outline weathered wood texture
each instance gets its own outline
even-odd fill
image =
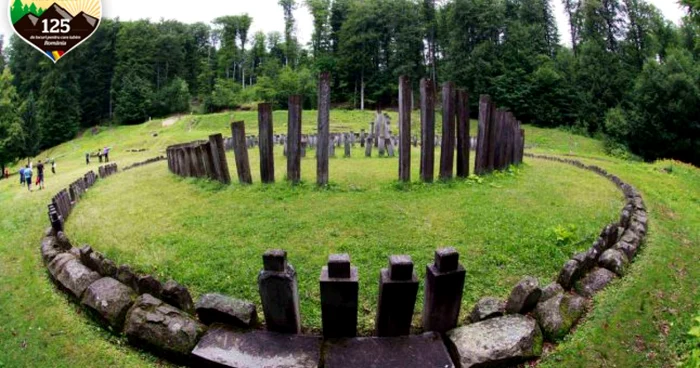
[[[293,183],[298,183],[301,178],[301,129],[302,107],[302,99],[300,95],[293,95],[289,97],[288,104],[288,122],[287,173],[287,179]]]
[[[456,176],[460,178],[465,178],[469,176],[470,142],[469,98],[469,94],[464,90],[457,90],[456,99],[456,114],[457,136],[457,157]]]
[[[432,182],[434,178],[434,167],[435,123],[435,94],[433,81],[429,79],[421,79],[420,84],[421,112],[421,147],[420,176],[422,181],[427,182]]]
[[[487,172],[488,162],[488,152],[489,147],[488,140],[491,122],[491,118],[493,107],[490,96],[486,95],[480,96],[479,109],[477,147],[475,161],[475,175],[482,175]]]
[[[398,124],[399,128],[399,181],[409,182],[411,179],[411,148],[410,144],[411,134],[411,116],[412,94],[411,82],[409,78],[403,75],[399,79],[399,120]]]
[[[272,104],[268,103],[262,103],[258,105],[259,148],[260,154],[260,165],[261,181],[264,183],[274,183],[275,179],[274,166],[274,154],[273,150],[274,146],[273,137],[273,127]]]
[[[320,76],[318,84],[318,132],[317,161],[317,185],[322,186],[327,185],[329,180],[329,123],[330,101],[330,73],[324,71]]]
[[[248,151],[246,144],[245,125],[243,121],[231,123],[231,127],[235,160],[239,182],[242,184],[252,184],[252,179],[248,155]],[[263,135],[261,130],[261,132],[261,142]]]
[[[440,164],[440,179],[447,180],[453,177],[455,145],[455,86],[453,82],[447,82],[443,84],[442,95],[442,106],[443,110],[442,119],[442,138]]]

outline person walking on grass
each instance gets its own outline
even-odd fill
[[[25,180],[24,173],[25,169],[24,167],[20,167],[19,172],[20,182],[20,186],[23,186],[25,182]]]
[[[30,165],[26,165],[25,169],[24,170],[24,178],[27,185],[29,191],[31,192],[32,176],[33,173],[31,167],[30,169]]]
[[[54,175],[56,174],[56,166],[55,159],[51,159],[51,170]]]
[[[4,175],[5,179],[9,179],[9,168],[5,168],[4,173]]]
[[[45,166],[40,159],[37,166],[36,165],[37,173],[37,180],[36,184],[39,188],[40,190],[45,188],[44,187],[44,170]]]

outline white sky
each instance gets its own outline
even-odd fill
[[[132,20],[148,18],[156,22],[162,18],[169,19],[175,19],[186,23],[203,22],[208,22],[220,15],[234,15],[248,13],[253,19],[250,36],[259,30],[266,32],[275,31],[284,32],[283,14],[277,0],[197,0],[193,2],[184,2],[179,6],[177,2],[173,2],[168,6],[164,6],[162,1],[136,0],[102,0],[105,17],[113,18],[118,17],[122,20]],[[295,12],[297,37],[302,44],[306,44],[310,39],[313,27],[311,17],[307,8],[302,5]],[[647,0],[660,9],[667,19],[679,24],[684,11],[677,4],[676,0]],[[570,38],[561,0],[551,0],[554,4],[562,43],[570,44]],[[9,38],[13,31],[8,18],[8,12],[0,12],[0,34],[4,35],[6,46]],[[7,7],[13,0],[5,0]],[[303,0],[297,1],[303,4]]]

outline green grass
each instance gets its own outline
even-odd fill
[[[277,185],[227,186],[176,177],[168,173],[164,162],[138,168],[99,182],[80,203],[68,223],[68,233],[75,242],[89,243],[119,262],[125,262],[164,278],[171,277],[191,287],[194,294],[216,291],[259,302],[255,285],[264,249],[286,248],[299,276],[304,327],[315,331],[320,326],[318,276],[329,252],[348,252],[360,272],[361,328],[366,333],[372,328],[379,268],[386,266],[388,254],[404,253],[412,255],[420,279],[435,247],[450,245],[459,248],[467,271],[463,315],[480,296],[505,297],[514,283],[524,275],[534,275],[546,284],[554,278],[560,266],[575,250],[586,248],[603,225],[616,216],[622,204],[621,195],[609,182],[593,174],[559,163],[528,159],[522,168],[476,180],[408,186],[396,184],[397,158],[365,159],[358,147],[350,160],[338,157],[331,160],[331,188],[322,190],[314,188],[314,155],[305,158],[301,169],[305,184],[293,188],[283,181],[284,163],[278,148],[276,159]],[[634,185],[643,193],[651,215],[648,242],[627,276],[594,298],[595,309],[577,330],[540,363],[547,367],[672,366],[690,349],[689,329],[699,303],[700,172],[693,167],[667,162],[648,164],[628,162],[604,156],[601,142],[563,132],[526,126],[528,143],[537,153],[570,154],[587,157],[584,161],[604,167]],[[204,138],[214,132],[228,133],[229,114],[185,117],[172,127],[162,128],[159,120],[138,126],[106,128],[96,135],[89,134],[43,153],[57,159],[58,175],[48,174],[48,190],[29,193],[15,181],[0,181],[0,238],[0,366],[154,366],[162,363],[127,346],[123,340],[109,335],[87,318],[79,308],[59,294],[49,282],[39,256],[39,240],[47,224],[46,207],[51,195],[85,173],[84,152],[108,145],[113,147],[111,158],[122,166],[161,154],[168,144]],[[372,119],[373,113],[332,111],[332,131],[360,130]],[[256,112],[234,113],[235,120],[246,120],[248,134],[256,134]],[[570,242],[557,246],[554,228],[575,226]],[[304,111],[304,132],[313,132],[316,112]],[[285,131],[286,113],[275,112],[275,131]],[[250,151],[255,183],[259,182],[257,150]],[[414,151],[413,176],[416,180],[418,151]],[[147,148],[148,152],[126,153],[131,148]],[[660,170],[672,165],[672,173]]]

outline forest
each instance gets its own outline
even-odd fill
[[[278,0],[285,19],[284,32],[249,33],[253,19],[246,14],[221,16],[208,23],[187,24],[173,20],[122,21],[104,18],[93,37],[55,63],[14,35],[0,51],[0,165],[37,154],[43,149],[74,138],[82,129],[103,124],[132,124],[177,113],[200,113],[253,108],[258,101],[274,102],[277,108],[285,108],[288,95],[302,93],[306,109],[316,107],[316,77],[321,70],[333,73],[332,95],[334,108],[360,109],[396,107],[398,76],[408,75],[416,86],[421,78],[430,78],[438,83],[453,81],[470,92],[473,118],[479,95],[489,93],[498,104],[511,110],[525,123],[545,127],[556,127],[603,139],[610,154],[637,157],[646,160],[673,158],[700,166],[700,0],[681,0],[688,14],[679,26],[664,18],[660,11],[645,0],[561,0],[567,13],[569,40],[560,39],[550,0]],[[293,10],[304,6],[313,16],[313,36],[305,46],[297,40]]]

